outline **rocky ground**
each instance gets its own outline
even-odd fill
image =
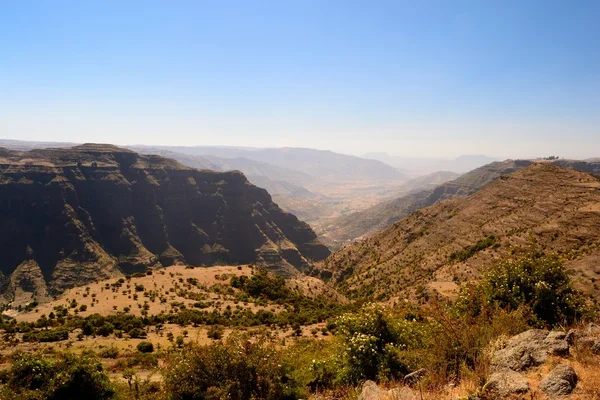
[[[556,400],[561,399],[584,400],[600,399],[600,326],[592,323],[584,327],[567,331],[529,330],[496,345],[491,351],[490,371],[487,380],[483,387],[468,395],[469,383],[465,382],[456,387],[447,387],[435,392],[421,390],[420,381],[426,380],[428,371],[422,370],[408,375],[396,385],[381,387],[371,380],[363,384],[358,400],[384,400],[457,399],[480,400],[503,399],[541,399]]]

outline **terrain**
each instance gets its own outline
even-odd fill
[[[399,188],[412,188],[408,190],[397,189],[394,193],[398,197],[391,200],[387,200],[365,209],[344,216],[316,221],[312,225],[321,240],[331,248],[335,250],[387,227],[393,223],[405,217],[415,210],[432,205],[443,200],[468,196],[475,193],[503,175],[512,173],[535,162],[550,162],[538,160],[506,160],[502,162],[495,162],[480,167],[451,180],[452,174],[447,172],[439,172],[410,180]],[[561,159],[552,161],[552,164],[594,174],[600,174],[600,163],[590,160],[575,160]],[[435,185],[436,181],[441,184]]]
[[[216,147],[150,146],[136,145],[126,147],[138,153],[149,155],[155,154],[174,159],[191,168],[206,169],[224,172],[236,170],[241,171],[251,183],[267,190],[277,204],[287,211],[297,216],[302,220],[311,224],[323,219],[328,219],[366,208],[391,198],[395,190],[404,190],[403,185],[409,177],[396,169],[379,161],[341,154],[329,151],[297,148],[275,148],[271,149]],[[72,147],[71,143],[30,142],[0,139],[0,146],[19,151],[51,147],[55,148]]]
[[[280,209],[265,190],[252,185],[241,172],[217,172],[186,167],[173,160],[158,156],[146,156],[110,145],[87,144],[70,148],[32,150],[23,152],[0,149],[0,241],[3,245],[3,256],[0,262],[3,292],[7,301],[24,303],[35,299],[44,300],[67,288],[106,278],[174,264],[211,265],[218,263],[257,263],[289,278],[305,269],[312,261],[323,259],[330,253],[318,240],[309,225]]]
[[[424,207],[430,206],[442,200],[471,195],[502,175],[510,173],[530,164],[532,161],[522,160],[507,160],[502,162],[495,162],[473,170],[453,180],[448,181],[432,188],[436,180],[430,181],[423,179],[429,177],[440,179],[451,178],[453,174],[443,173],[432,174],[413,180],[408,183],[415,181],[420,183],[411,187],[408,193],[392,200],[385,201],[360,211],[332,219],[320,221],[312,225],[322,241],[335,250],[380,230],[407,216],[412,212]],[[423,189],[423,182],[427,183]]]
[[[449,295],[462,282],[475,279],[480,275],[482,267],[499,260],[529,251],[534,247],[537,251],[555,253],[564,258],[566,266],[575,272],[578,285],[588,293],[597,295],[599,290],[596,280],[600,278],[599,262],[600,254],[600,180],[597,176],[547,163],[534,163],[509,175],[503,175],[472,196],[440,202],[414,212],[386,229],[335,253],[325,260],[315,272],[320,276],[331,281],[339,290],[351,297],[377,299],[423,294],[428,290]]]

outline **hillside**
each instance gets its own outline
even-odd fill
[[[432,205],[439,201],[457,197],[462,197],[471,195],[502,175],[511,173],[532,163],[525,160],[507,160],[502,162],[495,162],[473,170],[451,181],[442,184],[432,189],[427,189],[419,191],[414,191],[396,199],[377,204],[364,210],[333,219],[321,221],[313,226],[321,240],[333,249],[338,249],[351,242],[382,229],[405,217],[415,210]],[[419,188],[416,184],[413,188]]]
[[[600,248],[600,177],[546,163],[535,163],[508,175],[504,175],[470,197],[445,201],[417,211],[384,230],[331,255],[314,273],[331,280],[343,293],[356,298],[382,298],[418,292],[422,295],[430,288],[449,295],[457,283],[477,278],[480,267],[488,265],[496,260],[530,250],[532,246],[539,251],[554,252],[562,256],[568,267],[576,271],[576,278],[582,288],[589,292],[598,292]]]
[[[266,191],[253,185],[239,172],[217,172],[186,167],[173,160],[157,156],[144,156],[115,146],[88,144],[71,148],[34,150],[23,152],[0,149],[0,241],[3,245],[3,256],[0,262],[3,290],[9,298],[45,298],[66,288],[117,275],[175,263],[210,265],[217,263],[259,263],[284,276],[292,276],[309,265],[310,261],[324,259],[330,252],[317,239],[310,227],[276,205]]]

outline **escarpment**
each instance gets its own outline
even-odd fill
[[[184,263],[194,265],[211,265],[221,263],[258,263],[283,276],[293,276],[315,261],[324,259],[329,253],[309,226],[278,207],[267,192],[249,183],[243,174],[235,171],[226,173],[187,168],[173,160],[153,155],[144,156],[115,146],[87,144],[70,148],[34,150],[23,152],[0,149],[0,242],[3,254],[0,260],[2,287],[9,301],[28,292],[34,298],[44,298],[69,287],[116,275],[143,271],[157,266]]]

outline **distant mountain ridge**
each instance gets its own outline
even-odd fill
[[[382,152],[378,153],[367,153],[362,157],[379,160],[400,170],[410,175],[416,176],[428,174],[438,171],[449,171],[457,173],[464,173],[493,162],[500,161],[500,159],[483,155],[463,155],[453,159],[431,158],[423,158],[394,156]]]
[[[146,156],[111,145],[87,144],[70,148],[34,150],[23,152],[0,149],[0,241],[3,245],[3,255],[0,259],[0,280],[5,292],[14,297],[24,291],[35,297],[44,297],[68,287],[125,272],[143,271],[154,266],[187,263],[195,265],[209,265],[217,263],[258,263],[284,276],[292,276],[307,267],[312,261],[322,259],[330,253],[318,240],[310,227],[276,205],[266,191],[253,185],[239,172],[218,172],[188,168],[173,160],[159,156]]]
[[[286,147],[282,148],[250,148],[199,146],[190,147],[180,146],[150,146],[157,148],[193,155],[206,156],[213,156],[228,159],[243,158],[270,164],[284,168],[303,172],[326,181],[352,181],[361,180],[392,181],[405,180],[406,176],[397,169],[378,160],[364,158],[337,153],[327,150],[322,150]]]

